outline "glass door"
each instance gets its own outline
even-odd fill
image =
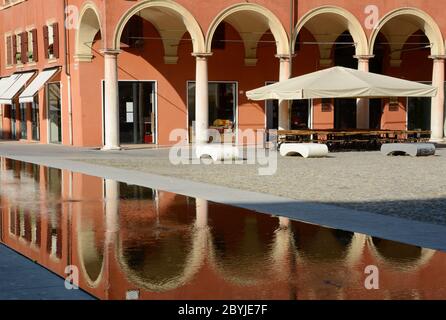
[[[412,97],[408,99],[408,130],[430,130],[431,126],[431,98],[419,97]]]
[[[38,96],[35,96],[32,105],[31,113],[32,129],[32,139],[35,141],[40,141],[40,122],[39,103]]]
[[[26,112],[27,104],[23,103],[20,103],[20,138],[23,139],[27,139],[27,121]]]
[[[155,139],[156,135],[155,83],[144,81],[119,81],[119,108],[120,130],[120,143],[125,144],[152,144],[156,143]]]
[[[11,122],[11,138],[12,140],[16,140],[17,138],[16,130],[17,112],[17,107],[15,103],[13,103],[11,107],[11,118],[10,116]]]
[[[357,127],[356,122],[357,107],[357,103],[355,99],[334,99],[334,128],[340,130],[354,129]]]
[[[52,143],[59,144],[62,142],[61,125],[61,104],[60,83],[50,83],[47,85],[48,101],[48,110],[49,132],[49,142]]]

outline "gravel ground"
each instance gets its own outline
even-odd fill
[[[168,159],[166,151],[153,151],[149,157],[121,157],[113,159],[81,159],[86,162],[187,179],[246,190],[272,194],[294,199],[329,204],[415,220],[446,225],[446,149],[437,149],[437,156],[413,158],[409,157],[385,157],[378,152],[356,152],[332,153],[329,158],[320,159],[286,158],[279,157],[277,174],[270,176],[258,176],[258,165],[217,164],[209,165],[172,165]]]

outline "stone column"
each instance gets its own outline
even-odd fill
[[[290,106],[288,100],[279,100],[279,130],[289,130],[291,122],[290,119]],[[276,57],[280,59],[280,66],[279,81],[284,81],[289,79],[291,75],[290,64],[291,60],[291,56],[287,55],[277,55]]]
[[[370,129],[369,108],[369,99],[365,98],[361,98],[357,100],[357,129]],[[361,55],[363,56],[355,56],[356,59],[358,59],[358,71],[369,72],[369,60],[375,56]]]
[[[105,105],[105,122],[104,124],[105,138],[103,150],[120,150],[119,125],[119,102],[118,69],[117,58],[120,51],[118,50],[104,50],[102,53],[104,54],[105,68],[104,76],[105,82],[105,91],[104,95]]]
[[[196,58],[196,68],[195,109],[195,143],[197,144],[208,143],[209,114],[209,102],[208,79],[208,57],[212,55],[211,53],[195,53],[191,54]]]
[[[197,198],[196,201],[196,222],[195,224],[197,228],[204,228],[208,226],[208,201],[206,200]]]
[[[115,236],[119,229],[119,206],[120,198],[119,183],[114,180],[105,179],[105,199],[106,201],[105,205],[106,227],[106,244],[109,245],[113,244],[116,238]]]
[[[445,62],[446,56],[432,56],[429,58],[433,59],[433,70],[432,85],[438,88],[437,96],[432,98],[431,117],[431,132],[432,130],[431,139],[432,142],[442,142],[445,134],[444,111],[444,92],[445,70]]]

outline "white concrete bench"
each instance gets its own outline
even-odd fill
[[[409,155],[413,157],[420,156],[428,156],[435,155],[436,149],[435,144],[425,143],[390,143],[386,144],[383,144],[381,148],[381,153],[387,156],[390,155]]]
[[[283,156],[291,156],[300,155],[305,158],[315,158],[326,157],[329,152],[327,145],[323,144],[309,143],[283,143],[280,147],[280,154]]]
[[[224,144],[212,143],[210,144],[202,144],[196,146],[196,156],[200,159],[204,157],[210,157],[214,161],[231,160],[235,160],[240,158],[240,153],[238,148],[229,144]]]

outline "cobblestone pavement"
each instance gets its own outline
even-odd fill
[[[267,193],[294,199],[328,204],[377,213],[446,225],[446,149],[439,149],[435,157],[385,157],[378,152],[356,152],[334,153],[327,159],[279,158],[277,174],[270,176],[258,176],[258,165],[227,165],[223,164],[203,165],[173,165],[169,162],[166,152],[159,152],[150,158],[98,159],[91,158],[81,160],[92,163],[193,180],[245,190]]]

